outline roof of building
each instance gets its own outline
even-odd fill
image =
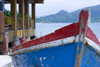
[[[29,0],[29,3],[43,3],[44,0]],[[10,2],[10,0],[4,0],[4,3],[9,4]],[[19,0],[17,0],[17,3],[19,3]]]

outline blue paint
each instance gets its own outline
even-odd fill
[[[82,56],[81,65],[80,67],[100,67],[100,54],[99,56],[98,52],[96,52],[93,48],[88,45],[84,45],[83,48]]]
[[[43,64],[43,67],[75,67],[75,64],[77,52],[79,53],[80,53],[80,52],[82,48],[82,42],[79,43],[79,45],[78,44],[77,42],[75,43],[67,44],[54,47],[48,48],[43,49],[29,52],[18,55],[12,56],[12,59],[14,67],[42,67]],[[100,56],[93,48],[88,45],[84,45],[83,48],[81,62],[80,67],[99,67],[100,65]],[[79,46],[79,47],[80,49],[77,51],[77,46]]]
[[[83,42],[79,42],[78,46],[79,46],[78,54],[82,53],[81,52]]]
[[[42,49],[41,50],[33,51],[27,53],[19,54],[21,55],[12,56],[13,64],[15,67],[33,67],[31,66],[36,67],[41,67],[42,64],[43,66],[44,67],[74,67],[75,65],[77,50],[77,43],[72,43],[70,44],[62,45],[54,47]],[[41,60],[38,59],[41,58]],[[17,56],[17,60],[16,58]]]

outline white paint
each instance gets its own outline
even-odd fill
[[[42,59],[42,57],[38,59],[41,61]]]
[[[75,42],[79,42],[79,35],[77,35],[75,41]],[[81,33],[80,40],[82,42],[83,42],[83,38],[84,38],[82,34]]]
[[[85,37],[86,40],[89,45],[96,50],[100,52],[100,46],[95,43],[91,40],[89,38]]]
[[[46,58],[47,57],[43,57],[43,62]]]
[[[50,42],[37,45],[26,48],[22,49],[19,50],[9,54],[10,55],[18,54],[21,53],[26,52],[33,51],[45,48],[53,47],[65,44],[70,43],[72,43],[75,39],[74,35],[73,37],[66,38],[53,41]]]
[[[88,21],[88,25],[90,28],[91,18],[91,9],[89,7],[88,11],[89,9],[88,14],[89,12]]]
[[[39,59],[42,67],[43,67],[42,61],[42,57],[40,58]]]
[[[47,59],[45,58],[47,57],[43,57],[43,60]]]
[[[79,35],[77,35],[75,39],[75,42],[78,42],[79,40]]]
[[[32,51],[33,51],[46,48],[53,47],[66,44],[71,43],[75,40],[76,40],[77,43],[79,39],[79,35],[77,35],[75,39],[75,37],[75,36],[67,38],[57,40],[46,43],[38,44],[40,45],[33,46],[26,48],[15,51],[14,52],[9,54],[10,55],[14,55],[27,52]],[[85,37],[85,39],[90,46],[99,51],[100,51],[100,46],[99,46],[91,40],[90,39]]]

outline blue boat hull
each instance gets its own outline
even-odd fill
[[[79,67],[100,67],[100,54],[95,50],[88,45],[84,45],[83,48],[82,57],[81,62],[81,66]]]
[[[12,48],[12,53],[10,55],[12,58],[13,63],[14,67],[100,67],[100,53],[99,55],[100,49],[100,43],[96,36],[92,31],[87,25],[88,14],[88,10],[82,10],[80,13],[79,21],[78,23],[74,23],[70,25],[69,25],[57,30],[54,32],[45,36],[38,38],[34,40],[28,41],[30,42],[23,43],[20,45],[16,46]]]
[[[72,44],[68,44],[54,47],[42,49],[41,50],[33,51],[27,53],[19,54],[21,55],[12,56],[12,60],[15,61],[13,63],[15,67],[33,67],[31,66],[36,67],[43,67],[41,66],[46,67],[66,67],[66,66],[70,67],[74,67],[75,65],[76,50],[77,52],[76,47],[77,49],[77,43],[70,43]]]
[[[13,65],[16,67],[75,67],[76,58],[77,54],[77,43],[78,45],[77,41],[76,43],[67,44],[54,47],[42,49],[38,50],[25,53],[13,56],[12,55]],[[100,60],[98,59],[100,59],[100,55],[93,49],[90,47],[86,45],[83,46],[82,57],[80,67],[99,67]],[[78,44],[80,45],[80,49],[82,45],[82,44],[83,43]]]

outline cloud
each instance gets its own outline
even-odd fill
[[[100,4],[100,0],[44,0],[44,4],[36,4],[36,16],[40,17],[41,16],[49,15],[50,14],[54,14],[60,11],[60,10],[64,10],[69,12],[73,12],[74,11],[85,7],[92,6]],[[10,9],[8,5],[6,5],[6,9]],[[30,16],[31,14],[31,6],[30,8]]]
[[[36,16],[43,16],[51,14],[54,14],[61,10],[65,10],[69,12],[73,12],[74,11],[85,7],[92,6],[100,4],[100,0],[44,0],[44,4],[36,5]]]

